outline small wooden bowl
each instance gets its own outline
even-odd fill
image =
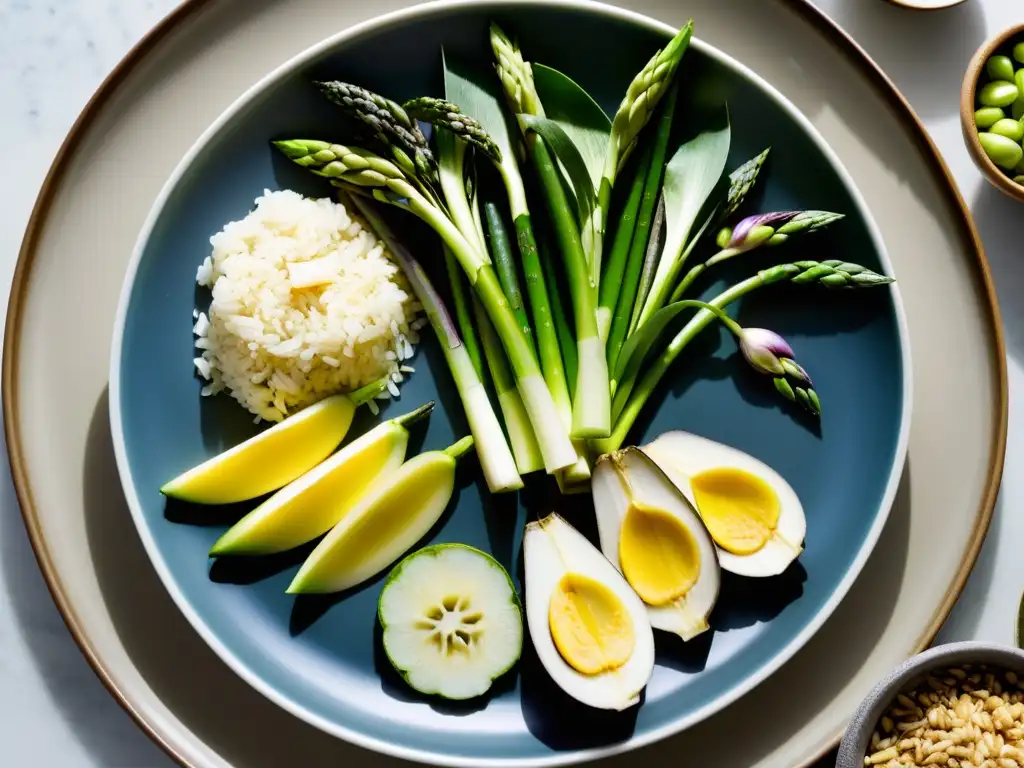
[[[988,157],[980,142],[974,118],[976,108],[976,92],[979,80],[985,76],[985,65],[988,59],[1012,40],[1024,41],[1024,23],[1009,28],[984,43],[973,56],[966,71],[961,89],[960,106],[961,125],[963,137],[973,161],[990,183],[1005,194],[1024,203],[1024,186],[1015,183],[1007,174]]]

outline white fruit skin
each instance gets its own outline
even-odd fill
[[[293,586],[302,582],[302,593],[329,593],[338,592],[354,587],[378,574],[398,559],[428,532],[444,511],[454,490],[455,459],[441,452],[429,452],[415,457],[404,464],[388,483],[375,484],[373,490],[330,531],[307,558],[293,581]],[[423,466],[434,462],[447,462],[450,470],[429,496],[423,498],[418,508],[410,510],[407,522],[398,533],[358,562],[350,563],[347,568],[328,575],[318,573],[320,561],[342,537],[365,516],[372,513],[381,497]]]
[[[546,471],[550,473],[576,463],[577,456],[544,380],[539,373],[517,379],[517,387],[530,417],[530,422],[544,459]]]
[[[639,702],[639,692],[647,685],[653,671],[654,659],[654,640],[644,605],[622,576],[589,541],[555,513],[542,520],[528,525],[524,538],[526,593],[526,616],[532,642],[542,664],[555,683],[570,696],[591,707],[613,710],[623,710]],[[549,625],[550,597],[562,577],[569,572],[586,575],[611,589],[624,605],[633,624],[635,635],[635,649],[624,665],[615,670],[595,675],[585,675],[572,668],[563,658],[554,644]]]
[[[709,469],[722,468],[734,468],[743,470],[762,479],[772,487],[781,503],[777,530],[778,535],[794,546],[802,548],[806,533],[806,519],[802,505],[794,489],[779,473],[763,462],[735,448],[684,431],[671,431],[663,434],[642,449],[660,467],[694,506],[695,498],[688,478]],[[800,553],[777,538],[772,538],[761,549],[749,555],[736,555],[717,547],[721,566],[724,570],[746,577],[768,577],[782,574]]]
[[[677,635],[687,641],[709,629],[707,620],[717,600],[721,579],[716,547],[701,520],[686,504],[677,491],[654,464],[638,450],[625,451],[622,460],[637,499],[676,516],[695,538],[700,552],[700,570],[697,581],[686,595],[665,606],[645,605],[651,626]],[[601,550],[618,571],[622,571],[619,555],[620,531],[631,499],[612,461],[605,458],[598,462],[593,474],[594,500]]]
[[[511,668],[520,656],[523,638],[522,617],[507,575],[499,565],[463,547],[445,547],[436,555],[415,553],[405,561],[397,578],[385,586],[380,599],[380,613],[384,627],[383,641],[386,653],[394,666],[402,672],[410,686],[421,692],[458,700],[472,698],[486,692],[496,678]],[[469,612],[481,611],[483,618],[476,626],[485,634],[474,655],[456,654],[445,657],[424,641],[425,633],[412,625],[427,611],[449,594],[469,597]]]

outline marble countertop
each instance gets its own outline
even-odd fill
[[[1024,17],[1021,0],[971,0],[953,9],[931,13],[908,12],[877,0],[813,0],[847,29],[891,76],[921,116],[945,156],[974,215],[986,248],[1000,297],[1006,334],[1011,400],[1007,469],[990,534],[964,593],[940,635],[940,641],[976,639],[1013,643],[1017,603],[1024,583],[1024,561],[1016,544],[1024,539],[1024,517],[1011,512],[1024,502],[1024,477],[1011,471],[1024,457],[1024,417],[1012,405],[1024,391],[1024,258],[1021,245],[1023,207],[988,187],[972,165],[961,138],[958,117],[959,84],[968,59],[983,40]],[[101,685],[74,644],[47,592],[23,528],[5,458],[0,461],[0,764],[20,768],[170,768],[172,762],[142,734]],[[6,223],[0,229],[0,292],[5,306],[18,249],[38,189],[61,140],[100,81],[135,42],[177,3],[171,0],[0,0],[0,145],[4,162],[0,195]]]

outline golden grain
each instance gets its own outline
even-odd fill
[[[878,765],[886,762],[899,756],[897,750],[891,747],[891,748],[877,752],[875,754],[865,757],[864,765]]]
[[[973,669],[967,666],[927,676],[919,689],[898,694],[893,704],[882,716],[871,738],[871,753],[864,758],[865,765],[887,768],[942,766],[946,768],[1024,768],[1024,690],[1019,677],[1011,673],[998,673],[985,668]]]

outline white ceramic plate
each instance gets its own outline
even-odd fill
[[[396,7],[402,2],[194,0],[144,43],[115,74],[78,123],[36,210],[14,284],[5,351],[4,402],[12,464],[29,531],[55,595],[80,643],[106,682],[146,729],[186,765],[398,764],[327,737],[276,708],[232,675],[190,630],[161,587],[142,550],[121,496],[111,455],[106,402],[106,369],[116,296],[133,242],[164,180],[201,131],[247,87],[286,59],[343,27]],[[702,37],[757,71],[807,114],[852,174],[881,230],[901,283],[914,350],[915,407],[908,468],[887,528],[863,575],[839,610],[804,650],[755,691],[706,723],[643,752],[646,763],[678,765],[678,755],[701,755],[713,743],[717,765],[791,768],[806,764],[836,741],[849,714],[877,677],[931,638],[963,583],[987,525],[1001,468],[1006,416],[1005,370],[994,300],[977,240],[954,188],[920,128],[884,79],[818,12],[794,0],[691,0],[683,10],[668,0],[643,0],[633,7],[677,26],[692,14]],[[51,376],[54,370],[74,370],[75,388]],[[948,348],[958,349],[959,366],[948,367]]]

